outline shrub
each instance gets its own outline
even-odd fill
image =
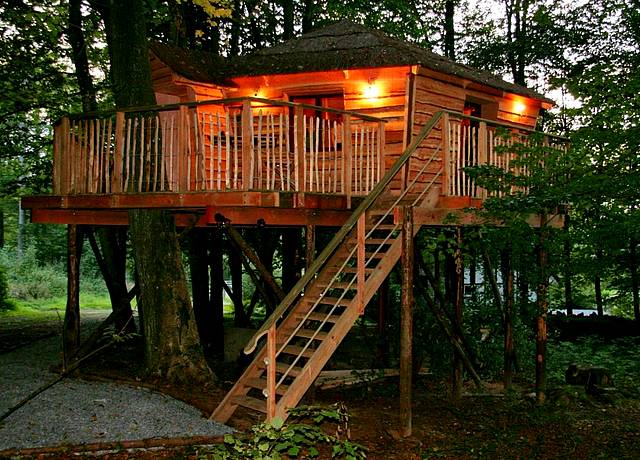
[[[9,310],[14,308],[14,304],[9,300],[9,288],[6,276],[4,267],[0,266],[0,311],[4,311]]]

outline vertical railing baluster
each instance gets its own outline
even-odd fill
[[[352,186],[352,142],[351,119],[351,114],[345,114],[343,128],[343,155],[344,159],[343,164],[343,170],[342,193],[346,195],[347,203],[347,207],[351,208]]]

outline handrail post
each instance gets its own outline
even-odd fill
[[[486,122],[480,122],[478,130],[478,159],[479,165],[488,165],[487,142],[487,126]],[[479,198],[485,199],[487,196],[487,192],[485,188],[479,189]],[[476,184],[476,190],[478,187]]]
[[[124,112],[120,111],[116,113],[115,134],[115,145],[114,156],[113,173],[111,179],[111,191],[114,193],[122,193],[123,150],[124,152],[124,139],[125,119]]]
[[[450,179],[451,163],[450,140],[450,121],[449,114],[445,112],[442,116],[442,133],[443,167],[443,183],[442,190],[445,196],[450,196]]]
[[[295,179],[296,191],[303,192],[306,190],[306,186],[304,162],[304,158],[306,149],[305,142],[304,117],[304,111],[302,106],[299,105],[294,108],[295,130],[294,150],[295,162]]]
[[[252,133],[253,129],[253,119],[252,114],[251,101],[247,99],[243,100],[241,120],[242,128],[242,184],[244,190],[249,190],[253,188],[253,171],[251,171],[251,160],[253,153],[253,138]]]
[[[364,212],[358,217],[357,228],[357,296],[358,312],[361,316],[364,313],[365,307],[364,301],[365,297],[365,263],[366,265],[365,256],[365,236],[366,212]]]
[[[344,187],[347,198],[347,207],[351,209],[352,183],[352,140],[351,119],[351,115],[345,113],[343,128],[344,131],[343,136],[343,152],[344,158],[345,178]]]
[[[181,104],[179,111],[178,136],[178,145],[179,165],[178,169],[179,191],[187,191],[190,181],[189,161],[188,140],[189,133],[188,124],[188,107]]]
[[[70,171],[69,164],[72,159],[70,158],[71,152],[69,139],[70,129],[69,117],[63,117],[59,125],[55,129],[54,136],[55,140],[54,149],[54,193],[59,194],[68,194],[70,189]]]
[[[266,394],[267,400],[267,421],[271,421],[275,417],[276,411],[276,324],[274,323],[268,328],[267,341],[267,357],[265,361],[267,368],[267,374],[266,378],[267,382]]]

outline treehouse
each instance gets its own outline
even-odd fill
[[[213,415],[224,423],[239,406],[286,418],[286,409],[296,405],[403,254],[402,227],[412,215],[412,235],[425,225],[442,225],[452,213],[458,225],[477,222],[464,208],[480,206],[487,193],[466,174],[469,166],[492,165],[517,174],[528,174],[503,147],[525,141],[535,127],[540,110],[549,108],[553,102],[538,93],[355,24],[344,21],[243,57],[229,59],[157,44],[151,46],[150,59],[158,106],[64,117],[55,128],[52,195],[25,198],[22,206],[31,210],[32,222],[90,225],[128,225],[127,210],[134,208],[164,208],[174,213],[177,226],[241,225],[336,227],[335,237],[326,245],[246,346],[247,353],[256,349],[255,358]],[[561,141],[547,136],[549,145]],[[507,137],[496,135],[499,130],[509,132]]]

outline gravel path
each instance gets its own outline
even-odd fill
[[[41,394],[0,423],[0,450],[11,448],[24,448],[100,442],[107,442],[170,437],[215,436],[231,432],[229,427],[206,419],[193,407],[157,392],[122,384],[65,379]],[[28,346],[0,355],[0,414],[4,413],[34,390],[57,377],[48,369],[59,362],[60,337],[54,337],[38,341]]]

